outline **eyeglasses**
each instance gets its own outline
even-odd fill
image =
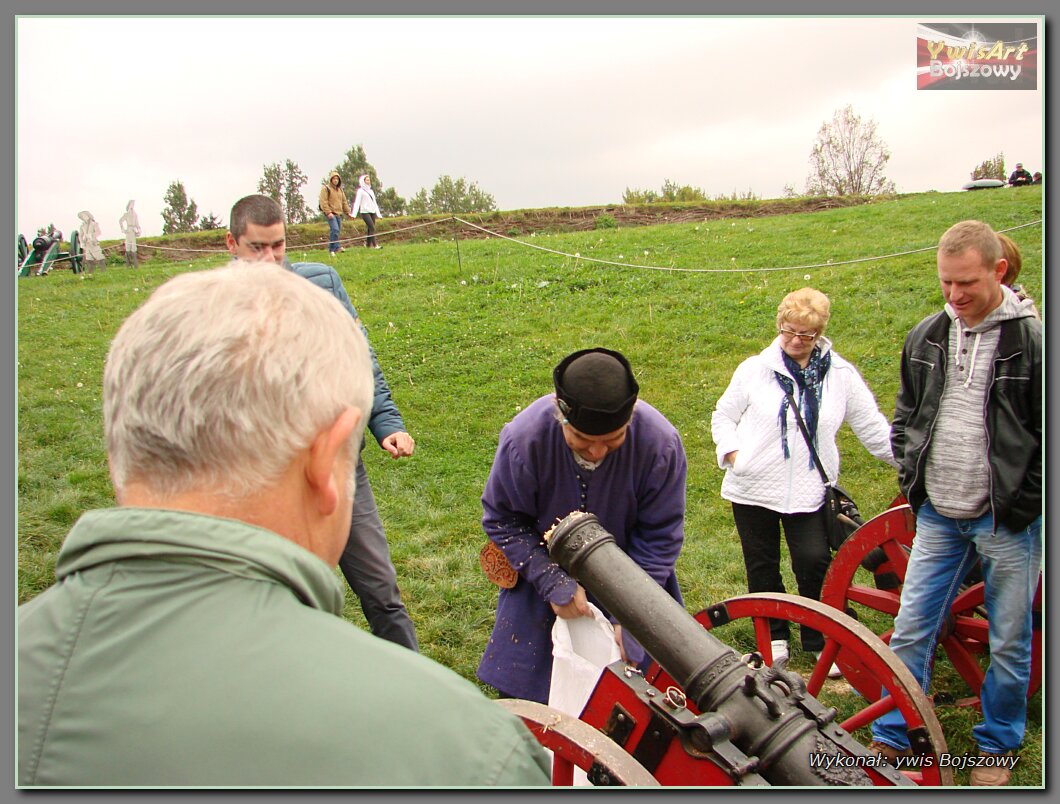
[[[791,339],[796,339],[805,343],[811,342],[818,337],[818,332],[806,333],[799,333],[792,330],[781,328],[779,331],[782,336]]]

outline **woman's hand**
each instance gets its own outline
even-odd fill
[[[734,467],[739,450],[735,450],[728,453],[724,456],[723,462],[727,464],[731,467]]]

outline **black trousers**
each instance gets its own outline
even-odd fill
[[[823,508],[811,513],[782,514],[763,507],[732,503],[735,524],[740,538],[747,575],[749,592],[786,592],[780,571],[780,529],[782,524],[800,596],[819,600],[822,583],[831,561],[831,553],[827,543]],[[820,651],[823,647],[823,637],[817,630],[800,625],[802,648],[807,651]],[[771,639],[776,640],[789,639],[789,622],[770,618]]]
[[[365,223],[367,228],[367,237],[365,245],[370,248],[376,246],[375,231],[375,221],[376,217],[375,213],[361,213],[360,216]]]

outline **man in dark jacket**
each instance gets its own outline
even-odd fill
[[[373,634],[414,650],[418,650],[415,628],[402,601],[386,537],[363,462],[358,461],[356,494],[348,543],[338,565],[358,598]],[[285,226],[281,207],[272,199],[262,195],[251,195],[239,200],[232,208],[226,242],[229,251],[237,258],[274,262],[298,273],[337,298],[357,322],[367,338],[367,333],[336,271],[323,263],[289,263],[285,255]],[[371,414],[367,426],[382,448],[395,459],[412,455],[416,444],[408,433],[373,349],[369,345],[375,381],[375,392]]]
[[[1012,186],[1021,186],[1031,184],[1033,180],[1032,174],[1023,167],[1022,163],[1017,163],[1016,168],[1009,177],[1008,183]]]
[[[934,648],[960,584],[977,560],[981,560],[989,627],[990,666],[980,693],[983,721],[972,730],[980,751],[991,764],[972,769],[972,785],[1003,785],[1009,781],[1010,768],[1000,759],[1019,748],[1024,734],[1031,655],[1032,606],[1038,584],[1041,558],[1042,462],[1041,322],[1001,281],[1008,269],[997,236],[986,223],[966,220],[951,227],[941,238],[937,255],[938,274],[946,304],[943,312],[927,317],[908,334],[902,354],[901,381],[892,428],[892,444],[902,490],[916,515],[916,533],[890,646],[926,690],[929,686]],[[894,710],[873,723],[874,750],[891,759],[909,751],[909,740],[901,714]]]

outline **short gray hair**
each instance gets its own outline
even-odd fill
[[[351,456],[356,462],[362,432],[372,404],[374,382],[367,342],[350,314],[334,297],[296,274],[272,263],[236,261],[222,268],[179,275],[162,285],[125,321],[112,342],[104,368],[103,397],[104,432],[112,479],[118,495],[128,482],[140,482],[163,498],[197,489],[239,498],[264,489],[279,478],[297,453],[350,406],[361,410],[361,426],[350,437]]]

